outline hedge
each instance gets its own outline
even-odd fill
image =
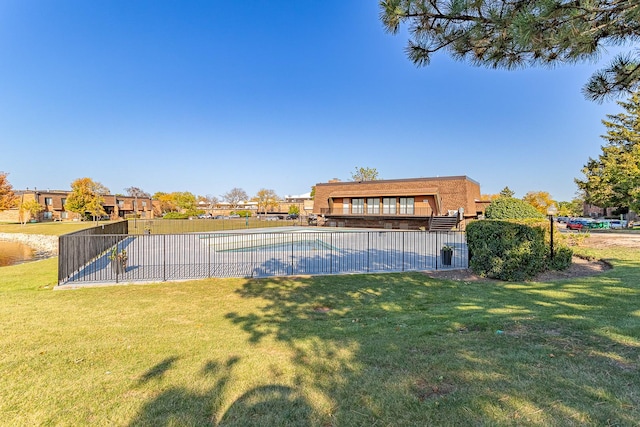
[[[482,220],[470,223],[467,227],[467,238],[470,259],[469,264],[471,269],[480,276],[509,281],[523,281],[533,278],[539,273],[551,268],[560,270],[568,267],[571,263],[572,253],[571,249],[563,245],[554,245],[554,260],[550,259],[550,247],[545,237],[545,229],[544,222],[527,220],[536,225],[529,225],[506,221]]]

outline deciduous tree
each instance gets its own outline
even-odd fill
[[[231,209],[235,209],[239,207],[241,202],[246,202],[249,198],[246,192],[242,189],[237,187],[230,190],[230,191],[221,196],[223,201],[229,204]]]
[[[361,181],[373,181],[378,179],[378,173],[377,169],[373,168],[363,167],[356,167],[354,172],[351,175],[352,181],[360,182]]]
[[[0,211],[6,210],[15,207],[17,202],[17,198],[13,190],[12,186],[9,182],[7,178],[8,174],[0,171]]]
[[[175,192],[171,194],[177,207],[185,212],[190,213],[194,213],[197,209],[197,204],[196,197],[193,193],[189,192]]]
[[[544,215],[546,215],[548,208],[553,204],[557,205],[554,201],[551,196],[548,192],[538,191],[529,191],[523,198],[523,200],[533,206],[536,210]]]
[[[150,194],[137,187],[129,187],[124,189],[126,191],[128,196],[132,197],[143,198],[151,198]]]
[[[203,202],[207,205],[207,210],[210,211],[214,209],[219,203],[219,199],[215,196],[211,195],[208,195],[204,196],[198,196],[198,203]]]
[[[640,3],[635,0],[388,0],[382,0],[380,4],[382,21],[388,31],[395,34],[403,23],[408,23],[411,38],[406,50],[410,59],[418,65],[428,65],[432,54],[441,50],[448,51],[454,58],[487,67],[511,69],[531,66],[592,61],[598,58],[605,46],[637,42],[640,35]],[[587,98],[598,100],[636,90],[640,87],[640,57],[636,54],[619,54],[607,67],[596,72],[582,90]]]
[[[583,208],[584,200],[579,198],[574,198],[571,202],[562,201],[558,202],[558,216],[575,217],[583,215]]]
[[[288,214],[293,215],[293,214],[298,215],[300,214],[300,209],[298,205],[293,205],[293,204],[289,206]]]
[[[33,199],[28,200],[20,203],[19,208],[19,218],[22,225],[25,225],[31,218],[35,218],[44,208],[37,200]]]
[[[177,212],[178,208],[172,195],[168,193],[164,192],[156,192],[152,198],[160,202],[160,208],[163,214],[169,212]]]
[[[258,191],[255,197],[251,200],[257,202],[257,208],[259,213],[262,207],[262,211],[266,214],[268,208],[275,208],[279,206],[279,198],[274,190],[268,189],[263,188]]]
[[[103,206],[104,200],[103,195],[109,194],[109,189],[101,184],[87,177],[77,179],[71,183],[71,192],[66,199],[65,209],[80,214],[82,217],[88,213],[95,219],[98,217],[107,214]]]
[[[576,179],[575,182],[585,195],[585,201],[603,208],[610,207],[628,208],[636,212],[640,212],[640,94],[636,93],[626,102],[618,102],[626,112],[615,115],[607,115],[608,120],[602,120],[608,132],[601,137],[608,143],[602,149],[602,154],[596,159],[589,158],[588,162],[582,170],[585,176],[584,180]]]

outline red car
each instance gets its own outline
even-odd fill
[[[572,230],[576,230],[581,231],[579,230],[585,229],[589,227],[589,220],[577,218],[573,218],[575,219],[570,219],[567,223],[566,228]]]

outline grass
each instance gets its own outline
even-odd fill
[[[17,233],[30,234],[53,235],[61,235],[96,226],[96,223],[91,221],[83,222],[48,222],[28,223],[24,225],[18,223],[0,222],[0,233]],[[102,221],[98,224],[104,224],[109,222]]]
[[[0,268],[0,425],[105,425],[350,426],[496,425],[573,426],[636,425],[640,417],[640,250],[618,249],[581,249],[582,254],[607,259],[616,267],[598,276],[546,283],[463,282],[435,280],[418,273],[271,279],[224,279],[52,291],[56,278],[56,259]]]
[[[201,219],[195,220],[165,220],[161,219],[149,220],[129,220],[129,234],[143,234],[146,225],[150,225],[153,234],[164,234],[234,230],[241,230],[249,228],[267,228],[298,225],[306,225],[306,223],[283,220],[267,221],[252,217],[247,220],[243,218],[222,220]],[[24,225],[16,223],[0,222],[0,233],[17,233],[51,235],[61,235],[96,226],[96,222],[90,221],[77,222],[66,221],[62,222],[50,222],[28,223]],[[99,224],[107,224],[111,221],[100,221]]]

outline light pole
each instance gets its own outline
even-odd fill
[[[555,205],[553,204],[547,208],[547,213],[549,217],[550,225],[550,256],[552,261],[554,257],[554,252],[553,237],[554,231],[553,216],[557,213],[557,209]]]

